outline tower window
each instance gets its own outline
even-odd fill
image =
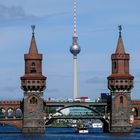
[[[123,104],[123,96],[120,96],[120,103]]]
[[[30,104],[37,104],[37,99],[34,97],[33,96],[30,100]]]
[[[36,73],[36,66],[35,62],[32,62],[31,69],[31,73]]]
[[[115,62],[114,62],[114,67],[115,71],[117,67],[117,63]]]

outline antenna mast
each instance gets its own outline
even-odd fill
[[[77,37],[77,22],[76,9],[76,0],[74,0],[74,37]]]

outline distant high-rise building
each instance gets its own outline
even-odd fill
[[[73,91],[74,89],[73,93],[74,91],[73,95],[74,93],[73,97],[74,99],[78,97],[78,86],[77,71],[77,54],[79,54],[81,49],[80,48],[80,47],[78,43],[77,26],[76,28],[76,0],[74,0],[74,29],[73,42],[71,48],[70,46],[70,51],[73,55],[73,66],[74,70],[73,71],[74,81],[73,85],[74,83]]]

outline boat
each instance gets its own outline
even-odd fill
[[[88,133],[89,132],[87,128],[88,127],[82,126],[84,125],[79,125],[81,126],[77,127],[77,131],[79,134],[84,133]]]
[[[92,126],[94,128],[102,128],[103,127],[102,123],[93,123]]]
[[[86,128],[80,128],[82,129],[78,129],[78,133],[88,133],[88,129]]]

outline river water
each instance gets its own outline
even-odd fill
[[[90,133],[86,134],[79,134],[75,132],[75,129],[71,128],[47,128],[46,130],[46,134],[42,135],[22,135],[18,129],[9,127],[10,126],[2,127],[4,126],[0,127],[0,132],[1,132],[0,136],[0,140],[140,140],[140,130],[135,130],[136,131],[130,134],[117,135],[106,133],[102,133],[102,131],[98,131],[98,132],[92,129],[93,130],[89,130]],[[6,133],[1,133],[3,132],[8,132]],[[12,133],[7,133],[10,132]],[[139,133],[137,132],[139,131]]]

